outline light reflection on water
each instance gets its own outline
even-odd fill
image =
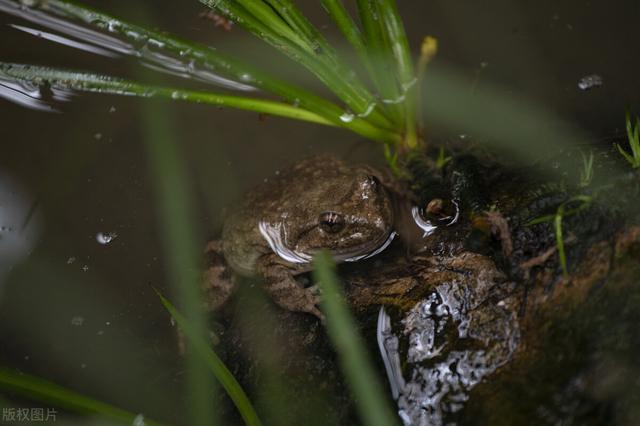
[[[377,334],[379,347],[388,377],[392,395],[397,402],[398,413],[405,425],[436,426],[448,424],[448,416],[462,410],[473,388],[503,365],[510,361],[519,345],[521,333],[514,307],[516,300],[509,295],[498,302],[487,303],[487,296],[495,289],[496,281],[488,276],[469,281],[455,279],[441,284],[403,316],[401,320],[402,333],[395,333],[392,329],[392,320],[382,307],[379,313]]]
[[[40,219],[35,201],[21,185],[6,173],[0,170],[0,295],[1,297],[3,283],[5,278],[12,268],[26,257],[37,241],[40,234],[41,226]]]
[[[213,66],[205,61],[198,61],[188,58],[182,58],[162,50],[164,45],[154,40],[143,40],[138,43],[130,43],[121,39],[70,21],[52,16],[55,11],[41,11],[37,9],[22,6],[19,2],[14,2],[7,0],[0,0],[0,12],[4,12],[41,26],[64,35],[64,36],[21,25],[10,24],[10,27],[68,47],[103,56],[114,58],[124,55],[140,58],[144,66],[157,71],[183,78],[187,78],[225,88],[242,91],[256,91],[253,86],[226,78],[218,74],[213,70]],[[126,34],[135,39],[140,36],[135,34]],[[111,30],[110,24],[105,28]],[[31,105],[20,103],[25,106]],[[6,97],[11,100],[14,98]]]

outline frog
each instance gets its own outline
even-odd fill
[[[265,289],[275,303],[285,310],[311,314],[323,321],[325,317],[319,308],[321,297],[318,285],[305,286],[298,277],[311,270],[314,254],[327,249],[336,263],[360,261],[375,256],[389,246],[396,235],[393,225],[394,213],[391,190],[386,176],[371,166],[360,164],[351,164],[332,156],[315,156],[298,162],[248,192],[242,201],[229,210],[223,223],[221,238],[209,242],[205,250],[208,257],[208,266],[204,274],[203,283],[207,310],[214,311],[222,306],[233,292],[239,276],[262,278]]]

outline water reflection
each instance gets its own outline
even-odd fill
[[[41,225],[36,202],[21,185],[0,169],[0,295],[1,297],[4,280],[13,267],[27,256],[35,244],[40,234]]]
[[[110,57],[129,56],[141,58],[144,66],[168,74],[184,78],[190,78],[201,82],[208,83],[235,90],[248,91],[256,90],[253,86],[222,77],[213,71],[214,67],[205,61],[194,61],[186,51],[183,58],[162,51],[164,46],[159,42],[151,39],[144,39],[137,43],[129,43],[118,38],[53,15],[57,11],[52,8],[43,11],[35,8],[26,7],[18,2],[6,0],[0,0],[0,11],[4,12],[65,35],[68,37],[24,26],[12,24],[12,28],[70,47],[92,53]],[[134,40],[142,36],[130,32],[125,35]],[[105,25],[106,30],[117,32],[108,21]]]
[[[17,82],[4,79],[0,76],[0,97],[4,98],[23,107],[46,112],[60,112],[46,102],[45,102],[41,95],[41,89],[39,86],[26,82],[17,83]]]
[[[434,426],[448,424],[448,416],[461,410],[472,389],[485,378],[511,359],[520,342],[520,331],[517,319],[516,299],[509,295],[508,284],[495,283],[501,279],[497,276],[480,276],[473,280],[455,279],[441,283],[425,298],[404,314],[399,322],[401,333],[393,332],[391,318],[384,309],[380,310],[378,321],[378,342],[393,396],[398,406],[398,412],[405,425],[429,425]]]
[[[295,264],[299,264],[310,263],[313,257],[313,254],[301,252],[292,248],[287,245],[287,228],[282,221],[274,224],[264,221],[260,221],[258,225],[259,232],[268,244],[274,253],[286,261]],[[337,262],[353,262],[370,258],[384,251],[391,243],[397,235],[396,231],[391,231],[379,245],[374,246],[372,250],[361,254],[355,254],[351,252],[334,254],[334,260]]]
[[[112,58],[120,56],[111,51],[89,44],[77,41],[51,33],[20,25],[10,24],[10,27],[27,33],[42,39],[48,40],[60,44],[65,45],[69,47],[88,52]]]
[[[430,220],[424,218],[425,214],[422,209],[416,206],[411,206],[411,215],[414,222],[423,232],[422,238],[425,238],[433,234],[438,227],[438,226],[433,224]],[[451,200],[451,202],[455,208],[455,213],[451,216],[445,216],[438,219],[443,222],[446,221],[445,226],[449,226],[453,225],[458,222],[460,215],[460,210],[458,202],[455,200]]]

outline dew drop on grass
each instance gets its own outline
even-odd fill
[[[376,103],[372,101],[362,113],[358,114],[358,117],[365,118],[371,114],[371,113],[374,109],[376,105]]]
[[[352,122],[353,121],[355,117],[353,113],[349,112],[345,112],[340,116],[340,120],[346,123]]]
[[[132,423],[132,426],[146,426],[146,425],[143,414],[138,414],[134,419]]]

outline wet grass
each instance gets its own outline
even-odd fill
[[[584,195],[575,195],[559,205],[555,213],[551,215],[547,215],[534,219],[527,223],[527,226],[539,224],[547,222],[552,222],[556,241],[556,247],[561,267],[563,272],[563,276],[567,277],[569,274],[567,263],[565,248],[565,238],[562,225],[564,218],[575,214],[590,207],[593,200],[592,196]]]
[[[628,144],[632,153],[628,153],[620,144],[615,144],[620,153],[633,168],[640,168],[640,118],[637,117],[633,123],[629,113],[626,114],[626,129]]]
[[[356,396],[355,401],[363,424],[375,426],[393,425],[399,423],[389,406],[388,399],[383,391],[379,378],[365,349],[365,344],[358,332],[358,328],[347,304],[335,271],[335,266],[330,254],[324,251],[314,257],[314,281],[320,284],[323,298],[322,305],[326,318],[326,330],[339,357],[341,367],[352,393]]]
[[[144,417],[139,414],[132,413],[114,406],[60,386],[37,377],[0,367],[0,387],[5,388],[31,399],[49,403],[64,409],[75,412],[98,416],[106,419],[125,424],[132,424],[137,420],[141,422],[142,418],[147,426],[160,426],[164,424]],[[5,402],[4,406],[10,405]]]

